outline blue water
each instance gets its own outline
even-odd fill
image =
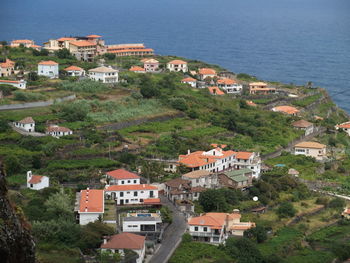
[[[101,34],[108,43],[142,42],[155,49],[158,54],[172,54],[219,64],[235,72],[244,72],[252,74],[262,79],[290,83],[303,84],[309,81],[328,90],[336,103],[350,113],[350,82],[350,0],[175,0],[59,0],[0,0],[0,39],[10,40],[21,38],[33,39],[40,44],[50,38],[73,35]]]

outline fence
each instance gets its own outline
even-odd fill
[[[0,111],[8,110],[23,109],[33,108],[40,107],[44,107],[52,105],[55,103],[63,102],[64,101],[68,101],[76,99],[76,95],[75,94],[64,97],[55,99],[51,99],[46,101],[41,101],[25,103],[17,104],[12,104],[0,105]]]

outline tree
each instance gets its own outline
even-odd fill
[[[9,130],[10,130],[10,126],[8,124],[7,120],[1,118],[0,121],[0,132],[5,132]]]
[[[188,109],[185,99],[181,98],[172,98],[170,101],[171,106],[175,109],[182,111],[186,111]]]
[[[55,52],[56,56],[61,59],[70,59],[74,58],[71,54],[69,50],[66,48],[62,48],[64,49],[61,49]]]
[[[264,260],[262,256],[255,243],[251,241],[251,240],[247,238],[242,237],[244,238],[236,239],[232,237],[231,237],[226,240],[225,249],[230,256],[236,259],[238,263],[262,263],[265,261]]]
[[[100,245],[101,241],[101,237],[106,235],[110,235],[114,234],[114,229],[106,224],[98,221],[91,223],[81,227],[81,235],[78,247],[83,250],[92,249],[94,249]]]
[[[78,102],[68,103],[64,104],[61,108],[61,112],[60,113],[61,117],[68,121],[83,121],[86,117],[90,109],[90,106],[86,103],[82,101],[76,101]]]
[[[158,87],[154,84],[151,78],[147,75],[143,74],[140,78],[141,79],[140,88],[140,92],[144,98],[149,98],[156,97],[160,95],[160,91]]]
[[[261,243],[265,241],[267,238],[267,232],[265,228],[262,226],[258,225],[254,228],[249,229],[244,232],[244,237],[248,238],[257,242],[257,243]]]
[[[280,218],[291,217],[292,217],[296,214],[296,210],[293,205],[292,203],[288,202],[282,202],[277,210],[277,213]]]
[[[191,242],[192,240],[192,236],[188,233],[184,233],[186,234],[183,234],[182,238],[182,242],[185,243]]]
[[[112,53],[106,53],[105,52],[104,57],[109,60],[114,60],[116,57],[116,55]]]
[[[4,164],[5,170],[7,174],[8,175],[12,175],[22,170],[22,166],[17,156],[13,155],[7,155],[4,160]]]
[[[52,194],[45,203],[46,210],[48,219],[54,219],[61,218],[66,219],[68,220],[73,218],[73,213],[72,208],[71,201],[70,197],[66,194],[61,192],[57,192],[57,193]]]
[[[220,189],[209,189],[203,192],[202,192],[199,198],[199,202],[205,212],[216,211],[220,212],[224,212],[228,210],[228,206],[223,193]]]
[[[35,72],[29,72],[28,75],[28,80],[31,81],[37,81],[39,78],[38,74]]]

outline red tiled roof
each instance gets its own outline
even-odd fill
[[[214,69],[208,68],[203,68],[199,69],[198,73],[201,75],[216,75],[216,71]]]
[[[253,154],[253,152],[237,152],[236,154],[236,158],[239,159],[248,160]]]
[[[70,44],[76,46],[80,47],[91,46],[96,46],[96,43],[90,41],[84,40],[80,40],[76,41],[71,41]]]
[[[130,71],[134,71],[132,72],[139,71],[143,72],[146,70],[144,68],[137,66],[133,66],[128,70]]]
[[[227,78],[222,78],[224,79],[220,79],[216,82],[219,84],[228,85],[232,85],[237,83],[235,80]]]
[[[182,79],[182,82],[196,82],[197,80],[193,78],[189,77]]]
[[[234,213],[230,214],[226,213],[207,213],[202,216],[190,218],[188,221],[189,226],[190,225],[196,225],[209,226],[214,229],[221,229],[224,224],[225,226],[226,220],[226,219],[230,219],[239,218],[242,216],[238,213]]]
[[[126,179],[141,179],[139,178],[141,177],[136,174],[128,171],[124,169],[119,169],[111,171],[110,171],[106,173],[107,175],[119,180]]]
[[[228,157],[234,155],[235,153],[236,152],[230,150],[228,151],[223,151],[220,153],[224,154],[220,156],[216,155],[208,155],[202,154],[205,152],[203,151],[199,151],[195,152],[185,155],[180,155],[179,158],[179,163],[191,168],[202,166],[208,164],[215,163],[217,159],[220,159]]]
[[[1,83],[20,83],[20,81],[16,81],[6,80],[0,80]]]
[[[21,39],[19,40],[14,40],[10,43],[15,43],[18,44],[16,43],[21,44],[29,44],[33,42],[32,40],[25,39]]]
[[[100,38],[103,36],[93,34],[91,35],[85,36],[88,38]]]
[[[40,183],[42,179],[44,176],[34,175],[32,175],[31,179],[27,182],[31,184],[36,184]]]
[[[148,48],[141,48],[137,49],[129,49],[113,50],[108,50],[108,53],[120,53],[135,52],[152,52],[155,50]]]
[[[98,213],[96,212],[103,213],[104,211],[104,190],[93,189],[89,190],[88,189],[86,190],[81,190],[80,195],[80,205],[79,212],[83,213],[86,212],[93,212]]]
[[[37,64],[42,65],[57,65],[59,64],[54,61],[42,61]]]
[[[314,124],[305,120],[299,120],[294,122],[293,121],[292,126],[299,128],[305,128],[309,127],[313,125]]]
[[[81,68],[73,65],[71,66],[70,66],[64,69],[66,71],[83,71],[85,70]]]
[[[9,68],[14,67],[15,63],[16,62],[9,60],[11,59],[6,58],[5,62],[0,63],[0,67],[3,68]]]
[[[285,113],[290,115],[298,113],[300,111],[296,108],[291,106],[277,106],[273,108],[274,110],[275,111]]]
[[[145,236],[138,235],[130,233],[123,232],[123,233],[118,234],[111,237],[106,244],[102,244],[100,248],[115,249],[125,249],[140,250],[144,247],[145,241]]]
[[[34,123],[34,121],[32,117],[27,117],[23,119],[18,122],[24,124],[29,124]]]
[[[213,87],[208,87],[209,91],[212,95],[224,95],[225,93],[217,87],[215,86],[211,86]]]
[[[56,40],[59,41],[71,41],[76,40],[76,38],[70,37],[62,37]]]
[[[146,204],[160,204],[161,202],[160,198],[150,198],[148,199],[144,199],[143,203]]]
[[[150,185],[146,184],[141,184],[139,185],[112,185],[107,188],[106,191],[130,191],[147,190],[155,190],[159,189],[155,186]]]
[[[169,62],[168,63],[168,64],[172,64],[176,65],[181,64],[187,64],[187,62],[182,60],[173,60]]]
[[[46,128],[46,131],[49,132],[70,132],[72,131],[68,128],[60,126],[50,126]]]
[[[336,125],[336,127],[341,128],[350,128],[350,122],[345,122],[347,123],[341,123],[343,124]]]

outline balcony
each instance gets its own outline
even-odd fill
[[[206,232],[189,231],[188,233],[192,236],[207,237],[220,237],[221,235],[220,233]]]

